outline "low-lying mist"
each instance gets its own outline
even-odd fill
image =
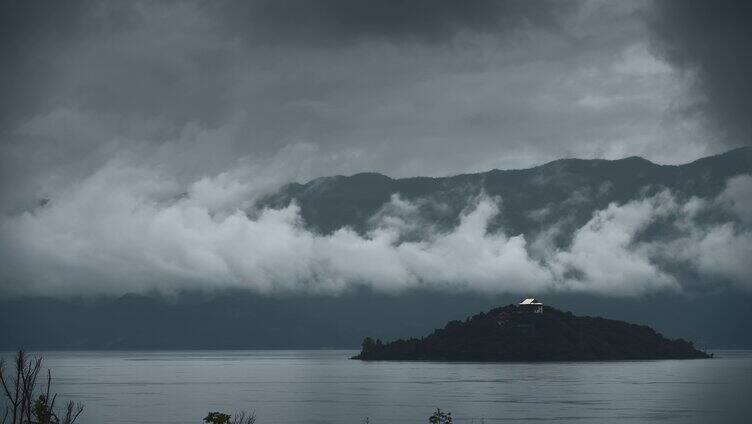
[[[504,199],[483,194],[469,198],[457,226],[441,230],[419,214],[415,202],[396,194],[371,220],[365,234],[345,226],[325,235],[306,226],[296,203],[280,208],[256,208],[258,197],[273,190],[268,181],[244,168],[196,180],[187,187],[153,170],[113,162],[30,210],[3,219],[0,229],[2,293],[18,295],[83,295],[157,291],[164,293],[198,289],[246,288],[261,293],[305,293],[336,294],[358,285],[377,291],[395,293],[415,288],[494,293],[584,292],[617,296],[632,296],[659,291],[707,290],[724,285],[746,290],[752,288],[749,276],[752,253],[752,177],[745,175],[730,179],[720,195],[710,198],[682,198],[667,190],[593,211],[590,221],[568,234],[565,246],[553,241],[567,226],[554,224],[531,234],[508,234],[503,227],[489,232],[490,223],[497,217]]]

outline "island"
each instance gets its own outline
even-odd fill
[[[603,360],[693,359],[708,358],[712,356],[695,348],[692,342],[681,339],[668,339],[648,326],[597,317],[579,316],[545,305],[532,298],[470,317],[463,321],[452,321],[424,338],[402,339],[386,343],[368,338],[363,341],[361,352],[351,359],[368,360],[484,361],[580,361]]]

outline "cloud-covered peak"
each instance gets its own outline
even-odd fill
[[[675,191],[663,185],[655,175],[629,193],[624,181],[598,179],[598,188],[588,189],[578,172],[592,172],[587,161],[565,173],[551,168],[542,180],[539,168],[504,174],[518,182],[508,198],[488,192],[499,188],[481,174],[444,179],[394,180],[371,173],[339,178],[323,188],[321,180],[312,183],[313,191],[299,185],[305,197],[293,197],[286,203],[271,204],[261,169],[242,167],[183,185],[159,173],[122,163],[114,162],[31,210],[2,220],[2,292],[21,294],[120,294],[130,292],[208,290],[239,288],[265,293],[340,293],[362,286],[393,294],[415,288],[493,293],[584,292],[627,297],[664,290],[681,292],[730,287],[749,291],[747,259],[752,251],[748,201],[752,178],[746,174],[712,183],[707,170],[697,171],[697,178],[716,194],[704,194],[701,185],[688,193],[684,184],[694,181],[689,175]],[[318,231],[313,219],[326,219],[335,224],[330,231]],[[538,187],[534,202],[522,205],[528,187]],[[386,195],[371,214],[365,212],[378,193]],[[579,187],[557,202],[558,187]],[[343,220],[350,212],[363,220],[360,224]],[[618,172],[619,161],[607,163],[606,172]],[[670,172],[684,172],[684,167],[668,167]],[[430,182],[439,192],[425,191]],[[315,212],[322,204],[326,213]]]

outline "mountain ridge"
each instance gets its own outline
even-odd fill
[[[659,165],[637,156],[615,160],[593,159],[562,159],[525,169],[497,170],[444,177],[412,177],[395,179],[379,173],[360,173],[349,176],[322,177],[303,184],[291,183],[257,201],[256,208],[282,208],[294,201],[300,209],[303,220],[308,228],[326,235],[343,227],[349,227],[364,235],[369,229],[369,220],[397,195],[406,201],[419,202],[420,215],[446,229],[458,224],[461,213],[481,196],[496,198],[500,214],[490,226],[491,232],[502,228],[509,234],[532,234],[540,228],[558,222],[562,216],[573,216],[570,230],[584,224],[596,210],[606,208],[611,202],[620,204],[668,189],[682,198],[715,196],[721,192],[730,177],[752,173],[752,147],[741,147],[721,154],[703,158],[682,165]],[[544,208],[551,209],[547,217],[537,219],[531,215]]]
[[[378,176],[392,181],[411,180],[418,179],[435,180],[450,179],[458,177],[476,176],[496,172],[502,172],[529,171],[554,165],[561,162],[615,163],[629,161],[637,161],[649,164],[658,167],[666,167],[673,168],[689,166],[711,160],[741,154],[752,156],[752,146],[742,146],[720,153],[699,158],[692,161],[679,164],[660,164],[638,155],[635,155],[617,159],[604,159],[596,158],[588,159],[573,157],[555,159],[541,164],[523,168],[510,168],[506,169],[496,168],[492,168],[485,171],[469,172],[439,176],[420,176],[392,177],[387,174],[376,171],[363,171],[348,175],[340,174],[318,177],[302,183],[298,182],[293,182],[285,185],[299,185],[303,186],[315,183],[320,180],[339,179],[345,179],[366,176]]]

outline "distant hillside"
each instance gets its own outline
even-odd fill
[[[370,220],[396,194],[407,200],[418,201],[421,216],[438,227],[451,227],[458,223],[461,212],[481,193],[497,197],[500,213],[490,230],[502,226],[508,234],[531,234],[566,217],[570,229],[579,228],[591,218],[594,211],[605,208],[612,202],[623,203],[667,188],[684,197],[696,196],[703,197],[715,196],[722,190],[727,179],[736,175],[752,173],[752,147],[745,147],[678,166],[658,165],[636,156],[619,160],[596,160],[562,159],[532,168],[519,170],[494,170],[482,173],[436,178],[423,177],[395,179],[376,173],[362,173],[347,177],[339,176],[320,178],[304,184],[288,184],[276,193],[261,200],[259,206],[283,207],[294,201],[301,207],[301,214],[308,226],[326,234],[344,226],[350,226],[362,233],[368,229]]]
[[[0,348],[88,348],[105,349],[282,348],[355,347],[366,333],[386,340],[429,332],[437,323],[462,317],[467,310],[484,310],[513,300],[504,295],[492,296],[479,292],[438,291],[428,287],[395,295],[354,289],[339,296],[292,295],[268,296],[247,292],[179,293],[173,297],[125,295],[121,298],[71,299],[37,297],[13,298],[0,296]],[[373,225],[372,218],[385,208],[394,194],[411,201],[426,224],[439,228],[456,226],[462,210],[471,205],[482,192],[495,198],[500,211],[488,230],[502,228],[509,235],[524,233],[533,241],[536,233],[554,225],[561,230],[557,244],[566,245],[572,232],[591,219],[595,211],[606,208],[611,202],[623,203],[668,188],[679,197],[713,197],[722,190],[728,178],[741,174],[752,174],[752,148],[742,148],[680,166],[661,166],[636,157],[613,161],[564,159],[526,170],[493,171],[442,178],[416,178],[394,179],[374,173],[320,178],[305,184],[291,184],[260,201],[260,206],[284,206],[295,200],[308,227],[325,234],[347,225],[365,233]],[[723,283],[703,282],[690,291],[648,293],[643,296],[604,299],[603,294],[552,292],[545,296],[560,306],[594,315],[603,315],[654,326],[675,337],[688,337],[710,347],[752,347],[750,292]],[[697,277],[690,268],[678,262],[670,271],[684,282]]]
[[[491,296],[486,294],[425,291],[411,291],[395,295],[364,291],[333,296],[304,295],[273,297],[243,292],[185,294],[177,297],[126,295],[119,298],[77,299],[32,298],[0,299],[0,350],[12,350],[21,347],[32,349],[277,349],[332,348],[355,349],[366,334],[384,341],[430,333],[440,323],[463,318],[468,311],[485,310],[514,301],[517,296]],[[664,334],[696,340],[702,348],[752,348],[750,295],[721,291],[701,296],[690,296],[668,293],[637,298],[606,298],[583,294],[551,294],[546,296],[547,301],[585,314],[606,316],[660,328]],[[670,304],[671,312],[666,313],[666,304]]]
[[[366,337],[362,345],[362,351],[352,359],[371,360],[427,360],[450,361],[558,361],[583,360],[686,359],[707,358],[708,355],[694,348],[693,344],[681,339],[669,340],[649,327],[603,318],[581,317],[544,305],[538,313],[517,305],[509,305],[478,314],[463,321],[451,321],[444,327],[420,339],[397,340],[386,344]]]

